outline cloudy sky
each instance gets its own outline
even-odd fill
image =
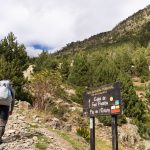
[[[142,9],[150,4],[150,0],[0,0],[0,40],[10,32],[13,32],[17,38],[18,41],[25,44],[28,54],[32,56],[35,56],[43,50],[47,50],[51,52],[58,50],[62,47],[69,43],[73,41],[82,40],[91,36],[97,34],[101,32],[110,30],[117,24],[124,19],[140,9]]]

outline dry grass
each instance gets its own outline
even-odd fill
[[[96,141],[96,150],[112,150],[112,145],[111,141],[105,141],[98,139]],[[125,148],[119,144],[119,150],[131,150],[129,148]]]

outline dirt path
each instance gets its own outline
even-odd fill
[[[38,132],[43,134],[44,135],[49,139],[51,139],[49,140],[53,143],[49,144],[49,145],[47,149],[48,150],[56,149],[57,150],[73,150],[73,148],[71,144],[70,144],[59,136],[54,132],[47,130],[49,129],[43,128],[38,128],[37,130]]]
[[[148,140],[144,142],[145,144],[145,149],[148,150],[150,149],[150,140]]]
[[[12,116],[10,116],[6,129],[6,131],[3,138],[3,142],[0,146],[0,150],[40,150],[40,149],[37,145],[39,142],[39,137],[42,137],[47,138],[47,142],[45,146],[46,147],[45,150],[73,150],[72,145],[63,139],[55,132],[50,131],[44,127],[38,126],[34,123],[34,119],[32,123],[32,121],[26,118],[26,113],[24,112],[18,113],[18,109],[16,107]],[[41,138],[40,141],[41,142],[45,140]],[[33,124],[35,125],[33,128]],[[45,149],[40,148],[43,150]]]

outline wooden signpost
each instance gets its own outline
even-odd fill
[[[95,150],[95,116],[106,115],[111,115],[112,117],[112,149],[114,150],[118,150],[118,141],[117,122],[117,115],[121,113],[122,111],[121,99],[120,84],[121,83],[117,82],[116,83],[105,85],[98,88],[92,89],[84,93],[83,110],[84,115],[89,116],[90,118],[90,140],[91,150]]]

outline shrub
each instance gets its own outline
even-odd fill
[[[71,95],[71,100],[79,104],[82,104],[83,102],[83,91],[86,89],[82,87],[76,87],[76,94],[75,95]]]
[[[48,111],[49,111],[55,116],[59,118],[63,119],[65,118],[63,118],[65,113],[69,112],[71,110],[66,109],[66,107],[64,106],[60,106],[54,103],[54,100],[50,100],[52,101],[50,102],[48,107],[47,110]]]
[[[89,80],[89,75],[90,77],[88,63],[86,58],[85,55],[81,54],[79,54],[75,56],[73,65],[71,69],[70,68],[70,73],[68,77],[68,82],[74,85],[79,86],[86,86],[88,84]]]
[[[145,83],[144,82],[149,80],[149,76],[142,76],[140,77],[141,79],[141,83]]]
[[[107,126],[111,126],[111,116],[102,116],[98,117],[99,121],[103,123],[103,125]]]
[[[48,138],[42,135],[39,135],[38,138],[38,142],[36,144],[36,148],[38,148],[40,150],[46,150],[48,146],[49,140],[48,142]]]
[[[63,99],[65,101],[70,102],[70,98],[64,90],[64,88],[63,90],[60,86],[60,88],[58,88],[55,95],[59,98]]]
[[[148,84],[148,85],[145,89],[145,97],[148,101],[150,104],[150,84]]]
[[[62,118],[67,111],[65,108],[61,107],[52,106],[51,109],[52,114],[53,114],[59,118]]]
[[[89,142],[90,136],[90,135],[89,131],[87,127],[81,127],[77,128],[77,134],[82,137],[88,142]]]
[[[143,137],[145,139],[150,139],[150,127],[145,124],[141,123],[139,123],[138,127],[138,131],[141,137]]]
[[[50,102],[50,98],[55,97],[59,88],[60,88],[61,80],[60,76],[57,72],[53,72],[45,69],[45,70],[42,71],[34,75],[30,85],[31,86],[32,94],[34,95],[35,99],[33,102],[33,107],[37,109],[46,110],[48,107]]]
[[[102,116],[98,117],[99,121],[103,123],[103,125],[107,126],[111,126],[111,116]],[[118,119],[117,124],[119,125],[127,123],[127,121],[125,115],[118,115]]]

